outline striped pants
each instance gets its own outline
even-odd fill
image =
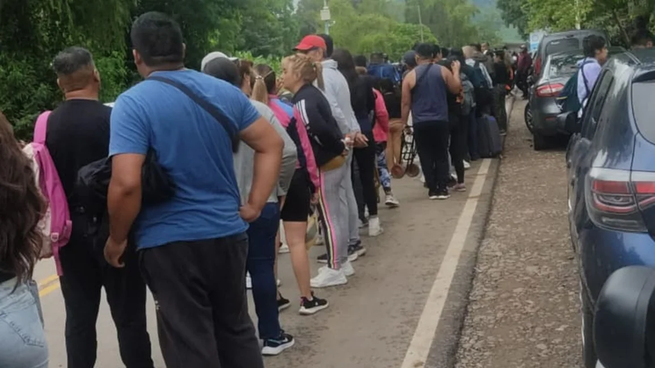
[[[349,212],[347,190],[347,182],[349,169],[349,165],[345,164],[336,169],[328,171],[321,171],[320,176],[319,204],[318,206],[320,222],[325,244],[327,249],[327,262],[329,268],[336,269],[340,269],[341,265],[348,260],[349,224]]]

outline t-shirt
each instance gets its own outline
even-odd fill
[[[111,125],[110,156],[129,153],[145,155],[151,147],[158,156],[158,162],[168,173],[177,187],[174,197],[167,202],[149,207],[143,207],[135,224],[137,245],[139,249],[159,246],[178,241],[188,241],[219,238],[238,234],[247,230],[247,225],[239,216],[240,198],[234,171],[231,138],[220,123],[183,93],[174,87],[159,81],[145,80],[119,96],[111,115]],[[260,115],[241,91],[228,83],[196,71],[186,69],[178,71],[155,72],[154,75],[171,79],[185,85],[202,98],[212,103],[221,110],[229,120],[228,124],[240,131],[251,125]]]
[[[111,108],[104,105],[97,100],[73,99],[64,102],[51,113],[48,119],[46,138],[46,144],[60,178],[64,190],[67,196],[70,207],[80,206],[79,200],[74,192],[78,171],[81,167],[98,160],[107,157],[109,144],[109,124],[111,112]]]

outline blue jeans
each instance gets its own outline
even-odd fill
[[[36,284],[32,281],[27,284],[19,284],[14,291],[17,280],[16,278],[0,283],[0,368],[46,368],[48,364],[48,350],[44,333],[38,297],[38,290]]]
[[[277,301],[277,286],[274,272],[275,256],[275,241],[279,226],[280,212],[278,203],[267,203],[263,209],[260,217],[255,221],[251,223],[247,232],[249,240],[246,268],[250,275],[252,283],[252,291],[256,313],[258,317],[258,329],[260,339],[278,338],[281,334]]]

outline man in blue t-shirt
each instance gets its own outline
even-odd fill
[[[257,218],[277,183],[283,143],[269,123],[259,115],[245,96],[231,85],[195,71],[185,69],[183,63],[185,47],[179,25],[164,14],[151,12],[139,17],[132,26],[131,37],[136,68],[146,79],[117,98],[111,117],[109,154],[112,158],[112,174],[108,196],[111,232],[105,248],[105,257],[110,264],[120,267],[128,233],[132,228],[140,252],[142,272],[157,304],[159,336],[165,362],[168,368],[218,367],[225,364],[231,367],[264,368],[255,331],[248,314],[245,293],[245,266],[248,243],[246,234],[247,224]],[[169,175],[177,188],[173,197],[162,203],[142,207],[142,170],[146,155],[151,149],[157,154],[157,162]],[[232,158],[232,137],[236,135],[255,150],[254,179],[249,197],[241,207]],[[186,87],[199,100],[212,105],[223,113],[223,119],[216,119],[177,87],[151,77],[163,78]]]

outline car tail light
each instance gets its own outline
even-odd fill
[[[548,84],[540,86],[537,87],[536,92],[537,97],[554,97],[558,96],[561,91],[563,90],[564,86],[564,85],[560,83],[556,83],[554,84]]]
[[[597,168],[593,168],[588,176],[586,188],[587,207],[591,220],[599,226],[616,230],[636,232],[648,232],[641,211],[655,205],[655,173],[649,172],[633,172],[626,170],[621,170]]]

